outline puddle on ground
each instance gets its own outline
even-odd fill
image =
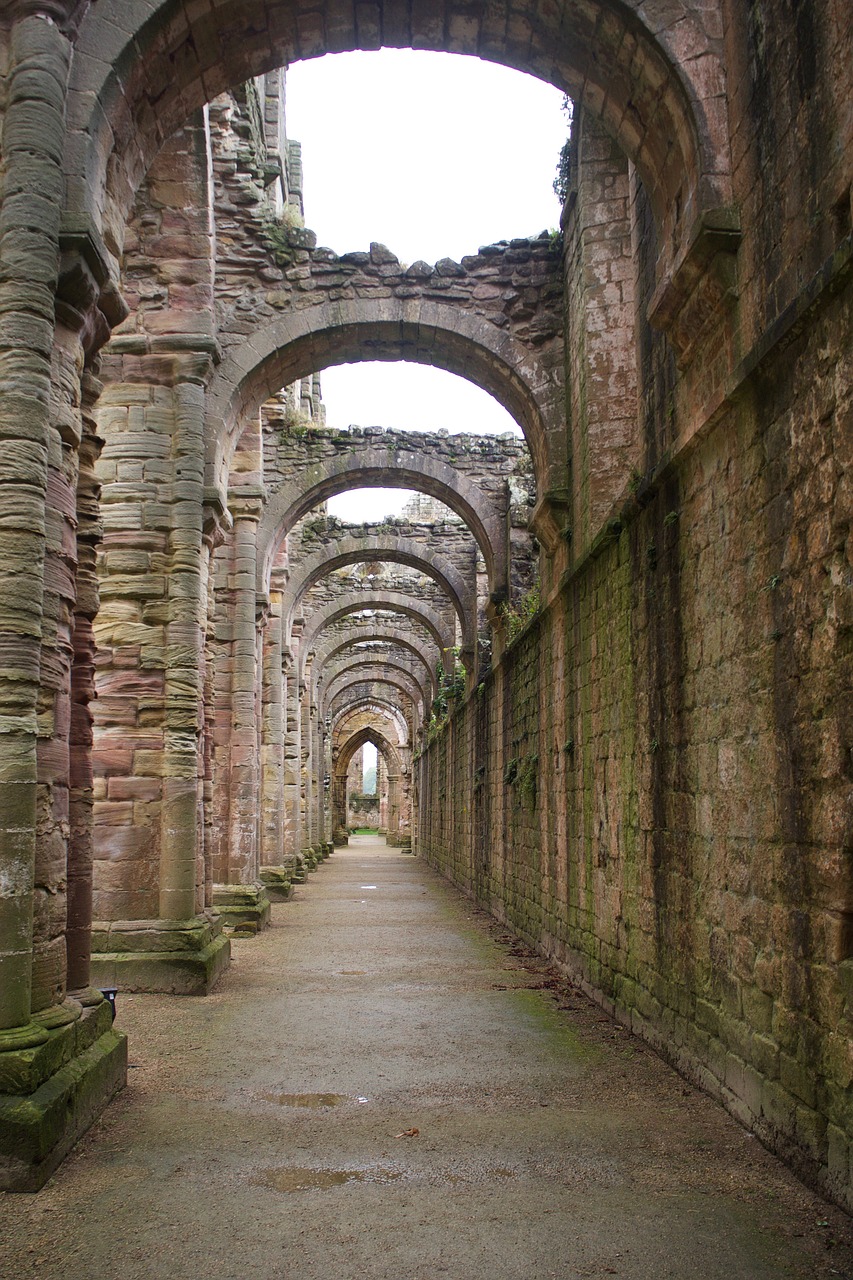
[[[334,1107],[350,1101],[350,1096],[331,1093],[265,1093],[261,1095],[265,1100],[279,1105],[288,1107],[317,1109]]]
[[[304,1168],[285,1168],[262,1169],[251,1181],[253,1185],[263,1185],[287,1193],[310,1190],[324,1190],[343,1185],[349,1182],[374,1183],[388,1183],[402,1176],[400,1172],[387,1168],[379,1167],[357,1170],[335,1170]]]

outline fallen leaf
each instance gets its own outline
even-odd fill
[[[419,1130],[416,1126],[393,1136],[396,1138],[410,1138],[419,1136]]]

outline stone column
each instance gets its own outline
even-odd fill
[[[256,571],[257,528],[263,509],[262,491],[242,490],[229,496],[229,505],[234,522],[231,537],[230,587],[231,623],[231,720],[228,779],[229,799],[227,857],[218,874],[223,877],[214,885],[213,902],[230,927],[242,934],[254,934],[268,925],[271,905],[260,879],[258,837],[258,812],[260,800],[260,769],[257,721],[258,648]]]
[[[102,386],[89,372],[83,378],[83,419],[85,427],[81,444],[77,496],[77,568],[71,687],[69,839],[68,851],[67,978],[68,992],[86,1006],[99,1003],[102,994],[90,986],[91,966],[93,831],[92,714],[90,704],[95,695],[94,678],[95,648],[93,625],[99,602],[95,551],[100,538],[99,487],[95,474],[95,463],[102,443],[95,433],[92,409]]]
[[[13,193],[17,182],[21,196],[5,195],[0,213],[0,442],[3,448],[0,493],[0,754],[0,868],[5,889],[0,901],[0,1049],[35,1044],[48,1038],[45,1031],[30,1024],[33,944],[33,886],[35,861],[37,708],[44,595],[45,520],[50,424],[51,357],[58,264],[64,93],[70,49],[57,30],[34,16],[14,24],[10,33],[3,144],[5,191]],[[46,193],[40,198],[33,193],[34,183]]]
[[[381,753],[377,754],[377,792],[379,808],[379,834],[387,835],[388,813],[388,803],[389,799],[387,766]]]
[[[315,708],[314,719],[314,735],[315,739],[314,762],[315,771],[314,778],[314,805],[316,816],[316,839],[314,843],[319,852],[321,858],[325,858],[325,788],[323,784],[323,779],[325,775],[325,728],[318,709]]]
[[[208,501],[205,508],[206,583],[207,603],[203,670],[202,789],[204,869],[204,909],[212,909],[213,895],[216,826],[214,808],[214,751],[216,736],[216,701],[217,647],[215,642],[216,610],[216,576],[214,570],[217,549],[225,543],[225,524],[231,521],[221,503]]]
[[[298,679],[295,673],[295,665],[291,656],[286,653],[283,658],[282,676],[283,680],[283,704],[285,711],[284,736],[284,806],[285,824],[284,828],[285,854],[287,859],[294,859],[302,850],[301,800],[300,793],[301,749],[301,718],[294,690],[298,688]]]
[[[137,193],[124,245],[128,297],[136,310],[122,332],[115,333],[102,356],[101,373],[105,386],[98,410],[99,430],[105,442],[97,470],[103,482],[104,543],[99,557],[101,608],[95,629],[98,645],[95,716],[95,913],[100,923],[93,936],[93,962],[103,982],[126,988],[200,993],[209,990],[229,955],[219,919],[206,910],[202,735],[210,537],[206,525],[204,478],[206,391],[219,350],[214,333],[213,290],[215,241],[205,112],[199,111],[163,145]],[[151,294],[137,288],[139,268],[156,284]]]
[[[401,769],[399,792],[399,805],[398,826],[399,844],[403,847],[411,847],[414,823],[413,818],[413,801],[411,748],[400,749],[404,760]]]
[[[303,852],[310,858],[309,850],[313,850],[314,836],[313,790],[313,736],[312,711],[308,682],[310,675],[310,669],[306,674],[306,684],[302,685],[300,691],[301,743],[301,782],[303,825]]]
[[[206,908],[202,737],[210,541],[203,482],[205,386],[211,370],[214,345],[204,334],[158,337],[155,355],[149,353],[153,339],[133,333],[114,337],[103,357],[104,390],[99,405],[99,425],[106,442],[97,468],[103,483],[104,540],[99,558],[101,606],[95,629],[99,648],[96,677],[99,697],[95,705],[95,843],[93,971],[101,985],[201,995],[211,989],[231,954],[218,917]]]
[[[290,892],[290,879],[284,865],[284,733],[282,651],[282,589],[284,584],[279,573],[274,578],[275,589],[270,592],[269,615],[263,639],[262,734],[261,757],[262,773],[261,796],[261,838],[260,877],[272,901],[287,899]]]
[[[59,322],[60,234],[65,94],[71,47],[54,21],[36,5],[9,5],[2,128],[3,179],[0,212],[0,886],[0,1189],[37,1190],[73,1143],[125,1081],[126,1039],[112,1030],[107,1002],[96,1000],[84,1011],[78,1001],[66,999],[66,885],[69,819],[69,744],[71,737],[71,637],[75,596],[77,450],[80,443],[80,382],[84,349],[80,334],[87,319],[106,324],[96,305],[99,285],[81,259],[74,266],[90,314]]]
[[[399,794],[400,784],[400,775],[389,773],[387,778],[388,786],[387,816],[385,824],[386,828],[386,842],[391,845],[397,844],[399,839],[399,824],[400,802]]]
[[[332,840],[335,845],[346,845],[348,841],[347,814],[347,771],[342,772],[334,771],[332,778]]]
[[[330,727],[330,721],[324,722],[323,781],[323,828],[327,852],[331,853],[333,849],[334,829],[334,821],[332,809],[332,743]]]
[[[207,604],[208,551],[203,534],[204,476],[204,382],[186,379],[175,388],[175,430],[172,437],[175,478],[168,545],[166,649],[164,655],[165,685],[162,803],[160,837],[159,911],[162,920],[184,921],[192,918],[204,905],[201,803],[201,714],[203,694],[203,649]]]
[[[311,709],[312,749],[312,766],[311,770],[312,792],[312,845],[319,860],[325,856],[325,836],[323,818],[323,768],[324,762],[323,727],[317,704],[312,702]]]

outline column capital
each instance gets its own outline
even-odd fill
[[[109,341],[112,329],[124,320],[129,311],[113,271],[113,261],[89,217],[65,214],[62,218],[59,237],[60,261],[56,300],[57,319],[72,330],[80,333],[87,354],[94,354]]]
[[[228,531],[232,528],[233,523],[231,515],[227,508],[223,494],[217,487],[209,486],[204,488],[203,507],[203,534],[212,549],[222,544]]]
[[[266,501],[266,493],[263,488],[252,486],[229,492],[228,499],[228,506],[234,521],[241,520],[258,523],[262,517]]]
[[[13,23],[29,17],[34,17],[47,19],[56,25],[66,36],[73,35],[77,30],[90,4],[90,0],[7,0],[8,8],[8,17]]]
[[[545,491],[538,501],[529,521],[529,529],[539,540],[549,555],[553,555],[559,546],[561,538],[565,538],[569,525],[571,514],[571,494],[568,487],[558,486]]]

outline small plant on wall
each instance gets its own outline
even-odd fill
[[[500,611],[506,629],[507,641],[511,643],[534,617],[538,613],[541,602],[540,589],[538,583],[522,596],[515,608],[505,603]]]

